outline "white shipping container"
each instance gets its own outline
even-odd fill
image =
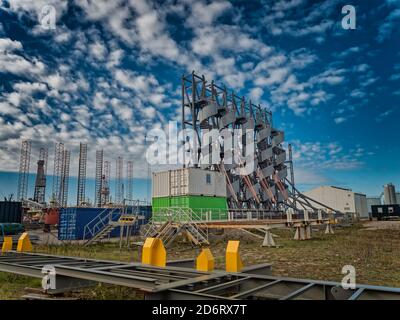
[[[170,175],[169,171],[165,171],[163,172],[159,172],[153,173],[152,182],[152,193],[153,197],[166,197],[170,196],[170,189],[169,191],[170,185]]]
[[[153,173],[153,179],[152,183],[153,197],[161,197],[187,195],[200,195],[211,196],[226,197],[226,182],[224,174],[215,171],[203,170],[199,168],[185,168],[183,169],[179,169],[161,172]]]

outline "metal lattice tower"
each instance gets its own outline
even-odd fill
[[[45,176],[47,175],[48,161],[48,148],[42,147],[39,152],[39,160],[43,160],[44,162],[44,172]]]
[[[69,182],[70,162],[70,151],[68,150],[64,150],[63,159],[62,171],[61,182],[61,187],[60,198],[59,203],[60,203],[62,207],[66,207],[68,203],[68,188]]]
[[[86,179],[87,157],[87,144],[80,143],[79,163],[78,174],[77,198],[77,206],[80,206],[84,201],[85,203],[85,193]]]
[[[109,189],[110,181],[111,163],[108,161],[104,161],[103,166],[102,182],[101,197],[101,205],[103,206],[109,203],[110,201],[110,187]]]
[[[127,193],[126,195],[128,200],[133,200],[133,161],[127,161]]]
[[[259,105],[255,105],[251,101],[237,95],[233,92],[228,92],[227,87],[216,85],[213,81],[209,82],[202,76],[196,75],[193,71],[191,75],[182,77],[182,122],[183,130],[192,129],[198,134],[193,141],[198,145],[191,149],[189,166],[199,167],[203,169],[218,170],[225,174],[227,183],[228,208],[251,209],[270,211],[279,211],[286,207],[288,196],[288,185],[286,184],[287,168],[285,164],[286,152],[283,148],[284,132],[274,128],[272,122],[272,113]],[[203,145],[203,138],[211,132],[215,132],[219,135],[224,134],[223,141],[216,140],[216,145]],[[254,169],[251,173],[238,174],[248,163],[254,163]],[[247,137],[252,137],[253,143],[246,145]],[[218,150],[217,159],[213,159],[215,155],[214,148]],[[221,160],[219,150],[223,151],[223,157]],[[234,129],[240,135],[233,135]]]
[[[116,179],[115,186],[116,184],[115,193],[115,202],[118,204],[122,203],[123,199],[123,159],[122,157],[118,157],[116,161]]]
[[[61,204],[60,200],[62,195],[61,191],[63,167],[64,153],[64,144],[61,142],[55,144],[54,164],[53,175],[52,195],[52,199],[55,203],[56,206],[59,206]]]
[[[42,204],[45,203],[45,199],[46,177],[46,170],[48,155],[48,149],[46,148],[40,148],[39,157],[37,164],[38,165],[37,170],[35,185],[34,195],[33,199],[34,201]]]
[[[96,159],[95,180],[95,206],[100,207],[101,207],[101,200],[102,180],[103,160],[103,150],[97,150],[96,153]]]
[[[268,212],[283,212],[290,208],[297,212],[308,210],[318,211],[311,201],[319,204],[331,212],[339,212],[302,194],[294,185],[293,161],[290,147],[289,152],[290,160],[286,160],[286,151],[283,146],[284,138],[284,132],[275,128],[272,121],[272,113],[259,105],[254,105],[251,101],[237,95],[233,92],[228,92],[227,88],[207,81],[204,76],[200,76],[193,73],[182,77],[182,126],[183,130],[193,129],[197,135],[190,140],[193,145],[184,150],[191,161],[186,161],[187,165],[204,169],[220,171],[225,175],[227,187],[227,200],[229,209],[247,209]],[[288,162],[291,170],[290,179],[288,177]]]
[[[20,155],[20,163],[19,172],[18,187],[17,198],[20,202],[27,199],[28,184],[29,169],[30,163],[31,145],[31,142],[27,140],[23,140],[22,143]]]

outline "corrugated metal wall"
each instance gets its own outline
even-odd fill
[[[152,199],[152,209],[153,211],[152,216],[154,221],[165,221],[166,219],[165,214],[166,208],[172,207],[189,208],[193,210],[202,220],[225,220],[228,218],[227,209],[227,203],[225,197],[217,197],[193,195],[189,195],[187,196],[179,196],[155,198]]]
[[[86,225],[100,214],[105,210],[111,211],[114,208],[89,208],[71,207],[69,208],[62,208],[60,211],[59,221],[58,238],[61,240],[82,240],[84,237],[84,229]],[[141,216],[144,216],[144,219],[139,221],[136,228],[132,229],[132,234],[137,234],[141,225],[147,223],[151,216],[151,206],[140,206],[138,214]],[[118,237],[120,231],[118,227],[111,232],[111,237]],[[127,212],[132,212],[129,208]]]

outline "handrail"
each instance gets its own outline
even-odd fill
[[[119,215],[121,215],[123,211],[123,207],[114,207],[109,210],[111,208],[106,208],[98,215],[89,222],[84,228],[84,240],[90,235],[89,239],[93,237],[99,232],[107,226],[110,221],[112,221],[113,214],[116,213],[116,210],[119,209]],[[106,213],[106,215],[103,214]]]
[[[198,214],[190,208],[174,207],[169,207],[162,210],[165,212],[166,224],[169,220],[172,224],[173,222],[181,224],[182,227],[188,229],[194,238],[200,243],[208,240],[208,231],[202,219],[202,216]],[[172,226],[162,231],[159,233],[167,235],[167,241],[172,235],[168,238],[168,233]],[[149,223],[149,227],[146,233],[150,232],[153,223],[152,219]],[[225,214],[226,217],[226,211]]]

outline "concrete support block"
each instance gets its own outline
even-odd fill
[[[239,272],[243,269],[243,264],[240,256],[239,249],[240,241],[229,241],[227,246],[226,253],[226,271],[229,272]]]
[[[161,239],[155,238],[146,238],[146,240],[143,247],[142,254],[142,263],[160,267],[165,267],[166,265],[166,251]]]
[[[307,239],[305,237],[305,228],[302,226],[297,226],[295,227],[296,229],[294,237],[294,240],[303,240]]]
[[[31,252],[32,250],[32,245],[30,241],[29,236],[27,232],[24,232],[20,237],[18,241],[17,247],[17,251],[20,252]]]
[[[214,270],[214,258],[210,249],[208,248],[203,248],[199,256],[197,257],[196,262],[196,269],[199,271],[205,271],[205,272]]]
[[[329,223],[326,225],[325,234],[334,234],[333,228],[331,224]]]
[[[4,236],[3,241],[2,249],[2,253],[12,250],[12,237],[10,236]]]
[[[262,246],[265,247],[276,247],[275,241],[274,241],[272,233],[270,230],[266,230],[265,235]]]

